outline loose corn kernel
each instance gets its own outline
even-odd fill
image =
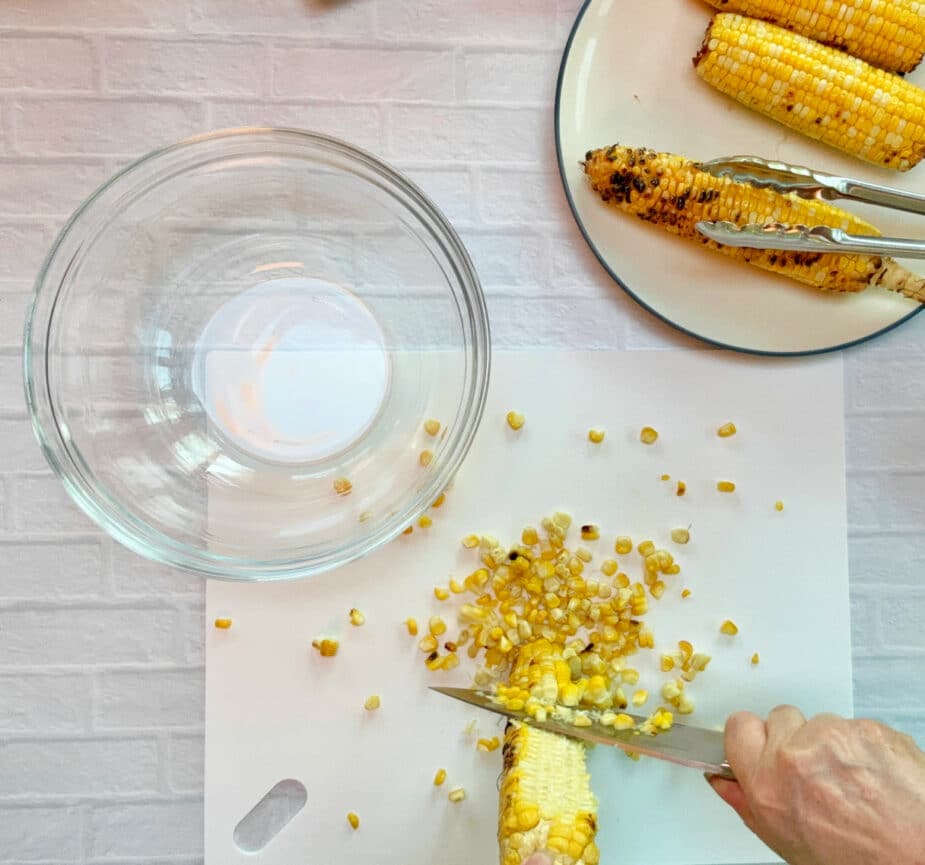
[[[633,547],[632,539],[628,536],[618,536],[616,539],[614,548],[616,553],[622,555],[628,554],[632,551]]]
[[[441,587],[435,587],[433,591],[435,598],[440,601],[446,601],[450,596],[449,590]]]
[[[465,548],[469,549],[473,549],[479,546],[481,540],[479,536],[474,534],[470,534],[462,539],[462,544]]]
[[[418,635],[418,624],[415,618],[412,617],[405,620],[405,624],[409,635],[414,636]]]
[[[442,669],[445,671],[449,671],[454,669],[459,666],[460,661],[457,654],[451,652],[450,654],[446,655],[443,661]]]
[[[588,437],[589,441],[596,444],[600,444],[605,439],[605,432],[603,429],[593,428],[588,431]]]
[[[432,526],[433,522],[432,518],[426,515],[424,515],[419,518],[418,522],[418,526],[423,529],[428,528]]]
[[[641,556],[646,557],[652,555],[655,551],[655,545],[650,539],[642,542],[638,545],[637,550]]]
[[[447,776],[447,771],[443,768],[439,768],[435,774],[433,781],[433,785],[438,787],[442,785],[445,781]]]
[[[599,527],[594,524],[586,524],[581,526],[580,532],[583,540],[591,541],[598,540],[600,536]]]
[[[576,713],[572,721],[572,725],[576,727],[590,727],[593,723],[591,719],[587,714],[579,712],[580,713]]]
[[[353,812],[349,812],[347,815],[347,820],[349,824],[353,830],[357,830],[359,828],[360,822],[359,816]]]
[[[381,700],[379,695],[372,695],[368,697],[364,703],[364,708],[369,711],[374,711],[379,709],[381,705]]]
[[[654,428],[646,426],[641,429],[640,434],[640,441],[644,444],[649,445],[654,444],[658,437],[658,433]]]
[[[664,482],[669,481],[671,478],[669,474],[663,474],[660,476],[660,480]]]
[[[350,623],[356,627],[362,626],[365,622],[365,615],[359,610],[355,608],[350,610],[349,615]]]
[[[333,482],[333,488],[336,494],[343,496],[347,495],[351,492],[353,487],[351,482],[346,478],[336,478]]]
[[[413,526],[407,526],[403,531],[403,535],[411,535],[413,532]]]
[[[438,641],[434,635],[430,634],[422,638],[419,642],[418,646],[421,651],[428,654],[432,653],[437,649]]]
[[[784,509],[784,505],[783,501],[779,500],[775,502],[775,510],[779,512],[783,511]]]
[[[466,793],[464,788],[455,788],[449,792],[448,797],[449,801],[455,804],[461,803],[466,797]]]
[[[760,662],[760,658],[759,653],[758,654],[757,652],[752,655],[751,659],[751,663],[753,666],[757,666]]]
[[[433,452],[427,449],[420,451],[419,458],[419,462],[422,467],[426,467],[430,465],[433,460],[434,456]]]
[[[684,481],[679,480],[677,483],[676,495],[679,497],[683,497],[686,493],[687,487]]]
[[[444,620],[438,616],[434,616],[429,619],[429,630],[431,635],[438,637],[444,634],[447,630],[447,626]]]
[[[449,580],[449,588],[452,594],[460,594],[466,591],[465,586],[454,579]]]
[[[731,422],[727,422],[718,428],[717,435],[722,438],[730,437],[736,434],[737,430],[735,424]]]
[[[725,481],[719,481],[716,485],[717,490],[722,493],[731,493],[735,491],[736,487],[735,482]]]
[[[690,539],[690,533],[688,529],[684,528],[676,528],[671,531],[671,537],[672,541],[678,544],[683,545],[688,543]]]
[[[667,654],[662,654],[661,659],[660,668],[662,672],[668,672],[674,669],[675,665],[675,661],[673,657]]]
[[[682,599],[685,599],[691,596],[692,593],[690,589],[686,588],[682,590],[681,595]]]
[[[439,434],[441,427],[441,423],[434,419],[429,419],[424,424],[424,430],[429,436],[434,437]]]
[[[731,636],[734,636],[738,634],[739,630],[738,626],[731,620],[727,619],[722,624],[720,628],[721,633]]]
[[[513,430],[519,430],[524,426],[525,418],[523,414],[515,411],[509,411],[506,416],[506,420],[509,427]]]
[[[522,543],[526,546],[533,546],[539,543],[539,537],[535,528],[531,527],[525,527],[522,532],[521,537]]]
[[[641,689],[634,692],[634,693],[631,699],[632,704],[638,707],[644,705],[647,701],[649,696],[648,691]]]
[[[613,722],[614,728],[618,730],[625,730],[632,729],[635,725],[634,719],[629,715],[622,713],[617,715]]]
[[[339,643],[337,640],[316,638],[312,643],[312,646],[319,652],[322,657],[332,657],[336,655],[339,647]]]
[[[445,493],[441,493],[437,498],[432,504],[432,508],[439,508],[445,503],[446,497]]]
[[[635,685],[638,683],[640,676],[639,671],[633,668],[627,668],[622,671],[621,674],[622,681],[626,684],[631,685]]]
[[[613,576],[617,573],[618,567],[617,562],[612,559],[605,559],[601,565],[601,570],[602,574],[609,577]]]
[[[487,753],[495,752],[500,746],[500,741],[498,737],[493,737],[491,738],[481,738],[477,740],[477,744],[476,746],[478,750]]]
[[[232,628],[232,619],[228,618],[217,618],[214,622],[214,627],[217,629],[226,630]]]

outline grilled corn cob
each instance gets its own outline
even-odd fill
[[[698,75],[721,92],[799,132],[869,162],[903,171],[911,168],[925,156],[925,91],[896,76],[800,35],[768,23],[738,15],[722,13],[713,17],[701,47],[693,62]]]
[[[597,802],[590,788],[584,746],[577,741],[511,721],[505,730],[504,766],[500,789],[498,833],[501,865],[519,865],[534,852],[547,851],[553,853],[553,865],[596,865],[599,861],[599,853],[595,843]]]
[[[920,301],[925,300],[925,281],[887,257],[812,253],[733,248],[712,242],[698,233],[695,227],[699,220],[727,220],[738,224],[772,222],[829,226],[862,235],[879,235],[877,228],[849,213],[826,202],[806,200],[711,175],[681,156],[616,145],[588,152],[583,166],[594,189],[609,203],[626,212],[665,228],[670,233],[695,240],[724,254],[826,291],[857,292],[870,285],[879,285]]]
[[[914,0],[845,0],[841,3],[830,0],[707,0],[711,5],[724,12],[741,14],[782,26],[821,43],[846,52],[884,70],[903,73],[911,71],[920,63],[925,52],[925,7]]]

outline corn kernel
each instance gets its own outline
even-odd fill
[[[614,728],[618,730],[625,730],[632,729],[635,725],[634,719],[629,715],[621,713],[616,716],[613,723]]]
[[[631,552],[633,548],[633,543],[631,538],[627,536],[618,536],[616,539],[614,548],[616,553],[621,555],[625,555]]]
[[[447,626],[444,620],[438,616],[434,616],[429,619],[429,631],[433,636],[438,637],[444,634],[447,630]]]
[[[738,634],[739,630],[738,626],[731,620],[727,619],[721,624],[720,631],[724,634],[730,636],[734,636]]]
[[[759,653],[758,654],[757,652],[752,655],[751,659],[751,663],[753,666],[757,666],[760,662],[760,658]]]
[[[655,551],[655,545],[651,540],[647,540],[640,543],[637,548],[638,551],[641,556],[646,557],[652,555]]]
[[[434,419],[429,419],[424,424],[424,430],[429,436],[434,437],[439,434],[441,427],[441,423]]]
[[[437,649],[438,641],[434,635],[430,634],[422,638],[419,642],[418,646],[421,651],[428,654],[432,653]]]
[[[500,746],[500,741],[498,737],[493,737],[491,738],[481,738],[477,740],[477,750],[487,753],[495,752]]]
[[[581,536],[583,540],[590,541],[598,540],[600,536],[599,527],[593,524],[586,524],[581,526]]]
[[[351,482],[346,478],[336,478],[333,482],[333,488],[336,494],[343,496],[347,495],[351,492],[353,487]]]
[[[731,422],[727,422],[718,428],[717,435],[722,438],[730,437],[735,435],[737,431],[735,424]]]
[[[418,624],[415,618],[412,617],[405,620],[405,624],[409,635],[414,636],[418,635]]]
[[[418,526],[423,529],[428,528],[432,526],[433,522],[432,518],[426,515],[424,515],[419,518],[418,522]]]
[[[610,577],[614,576],[617,572],[618,568],[617,562],[612,559],[605,559],[601,565],[601,571],[603,575]]]
[[[526,546],[533,546],[539,543],[539,537],[535,528],[531,527],[525,527],[522,532],[521,537],[522,543]]]
[[[379,709],[381,705],[381,700],[379,695],[372,695],[368,697],[364,703],[364,708],[369,711],[374,711]]]
[[[446,601],[450,596],[449,590],[441,587],[435,587],[433,591],[434,596],[437,600],[442,601]]]
[[[317,638],[312,642],[312,646],[319,652],[322,657],[332,657],[336,655],[339,647],[339,642],[335,640],[324,638],[325,639]]]
[[[735,491],[736,487],[735,482],[725,481],[719,481],[716,485],[717,490],[722,493],[731,493]]]
[[[671,478],[669,474],[663,474],[660,476],[660,480],[664,482],[671,480]]]
[[[359,610],[354,608],[349,611],[349,619],[351,624],[356,627],[362,626],[365,622],[365,615]]]
[[[360,820],[357,814],[353,812],[349,812],[347,815],[347,820],[349,824],[353,830],[357,830],[360,824]]]
[[[442,785],[445,781],[447,776],[447,771],[443,768],[439,768],[435,774],[433,781],[433,785],[438,787]]]
[[[402,534],[405,535],[411,535],[413,532],[413,526],[409,526],[404,529]]]
[[[473,549],[479,546],[481,540],[479,536],[474,534],[470,534],[462,539],[462,545],[467,549]]]
[[[464,788],[455,788],[449,792],[448,797],[449,801],[455,804],[461,803],[466,797],[466,793]]]
[[[590,727],[593,723],[591,719],[587,714],[579,712],[580,713],[576,713],[572,721],[572,725],[576,727]]]
[[[641,429],[640,434],[640,441],[644,444],[649,445],[654,444],[658,437],[658,433],[654,428],[646,426]]]
[[[419,462],[422,467],[426,467],[430,465],[433,460],[434,456],[433,452],[427,449],[420,451],[419,458]]]
[[[683,545],[688,543],[690,539],[690,533],[688,529],[684,528],[676,528],[671,531],[671,537],[672,541],[678,544]]]
[[[661,659],[660,668],[662,672],[668,672],[674,669],[675,665],[675,661],[673,657],[667,654],[662,654]]]
[[[441,493],[437,498],[432,504],[431,508],[439,508],[445,503],[446,497],[445,493]]]
[[[229,618],[217,618],[214,622],[214,626],[216,629],[225,630],[232,628],[232,620]]]
[[[506,420],[509,427],[513,430],[519,430],[524,426],[525,418],[523,414],[515,411],[509,411],[506,416]]]
[[[638,707],[644,705],[648,700],[649,695],[647,690],[639,689],[633,695],[631,701],[634,706]]]
[[[454,579],[449,580],[449,588],[452,594],[462,594],[465,590],[465,586]]]
[[[685,599],[691,596],[692,593],[690,589],[686,588],[682,590],[681,595],[682,599]]]
[[[605,432],[603,429],[593,428],[588,431],[588,437],[589,441],[596,444],[600,444],[605,439]]]
[[[781,513],[784,509],[784,505],[783,501],[779,500],[775,502],[775,510]]]

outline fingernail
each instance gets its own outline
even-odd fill
[[[537,853],[532,855],[521,864],[524,865],[552,865],[553,860],[552,860],[551,856],[545,853]]]

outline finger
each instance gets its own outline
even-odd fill
[[[767,748],[775,749],[790,738],[801,728],[806,724],[806,720],[802,713],[795,707],[790,705],[779,705],[769,713],[766,724],[767,734]]]
[[[747,792],[748,780],[757,765],[767,742],[767,731],[765,722],[755,714],[748,712],[737,712],[729,717],[726,723],[724,740],[725,756],[738,779],[740,786],[744,784]]]
[[[753,814],[740,784],[735,781],[718,776],[706,775],[707,781],[720,798],[730,806],[740,817],[747,826],[753,826]]]
[[[524,865],[553,865],[552,857],[548,854],[544,853],[534,853],[521,864]]]

